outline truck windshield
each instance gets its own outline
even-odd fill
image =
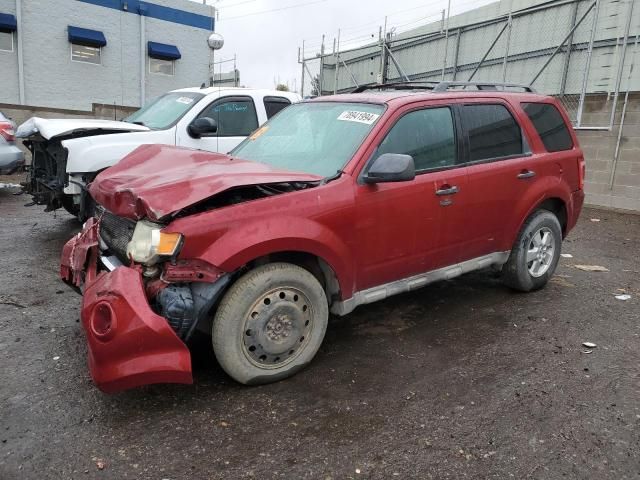
[[[172,126],[205,95],[204,94],[188,92],[172,92],[161,96],[155,99],[128,117],[123,120],[127,122],[139,124],[154,129],[165,129]]]
[[[232,151],[231,155],[288,170],[313,174],[325,177],[334,175],[345,166],[384,111],[384,106],[360,103],[311,102],[293,105],[284,109]]]

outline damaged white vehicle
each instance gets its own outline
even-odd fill
[[[214,152],[227,153],[268,119],[287,106],[300,100],[300,96],[294,93],[271,90],[213,87],[209,88],[189,88],[172,91],[159,97],[122,121],[86,119],[48,119],[33,117],[19,126],[15,136],[21,138],[32,154],[31,166],[27,166],[28,176],[22,188],[34,198],[30,205],[46,205],[45,212],[63,208],[82,221],[93,214],[93,202],[86,187],[101,171],[115,164],[139,146],[145,144],[159,144],[176,145]]]

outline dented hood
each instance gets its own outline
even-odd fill
[[[113,213],[127,218],[136,219],[146,217],[152,220],[158,220],[184,208],[199,202],[231,188],[250,185],[271,183],[317,181],[323,177],[315,175],[280,170],[261,163],[243,160],[224,155],[165,145],[144,145],[139,147],[114,166],[100,173],[90,186],[89,191],[94,200]]]
[[[105,120],[89,119],[47,119],[36,117],[32,117],[18,127],[16,131],[16,137],[21,138],[26,138],[39,133],[44,139],[50,139],[59,136],[71,134],[75,132],[96,130],[102,133],[128,132],[139,131],[147,131],[150,129],[144,126],[125,122]]]

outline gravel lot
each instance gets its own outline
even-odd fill
[[[476,273],[358,309],[346,318],[332,318],[324,344],[311,366],[290,380],[251,389],[234,383],[221,371],[206,341],[194,347],[194,386],[157,385],[108,397],[97,390],[90,380],[85,361],[86,347],[79,320],[80,297],[58,279],[58,255],[63,244],[79,227],[67,213],[45,214],[40,207],[23,208],[28,199],[0,188],[0,445],[0,479],[241,479],[245,478],[324,479],[569,478],[638,479],[640,466],[640,216],[587,209],[563,247],[574,258],[562,258],[555,277],[545,290],[530,294],[516,294],[502,287],[488,272]],[[575,264],[602,265],[610,272],[587,272],[574,268]],[[587,340],[598,345],[589,355],[581,344]],[[623,290],[632,297],[624,302],[614,297]]]

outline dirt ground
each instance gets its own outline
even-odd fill
[[[0,188],[0,479],[330,479],[564,478],[638,479],[640,466],[640,216],[587,209],[562,248],[574,258],[562,258],[554,280],[542,291],[522,295],[507,290],[487,272],[480,272],[357,309],[348,317],[331,319],[324,345],[310,367],[287,381],[260,387],[244,387],[233,382],[222,372],[206,342],[194,348],[195,383],[191,386],[156,385],[108,397],[97,390],[88,376],[85,341],[79,321],[80,297],[58,279],[58,255],[63,244],[79,227],[67,213],[45,214],[40,207],[23,208],[28,199]],[[574,268],[575,264],[602,265],[610,272],[587,272]],[[586,341],[598,344],[591,354],[581,344]],[[633,296],[625,302],[614,297],[623,291]]]

